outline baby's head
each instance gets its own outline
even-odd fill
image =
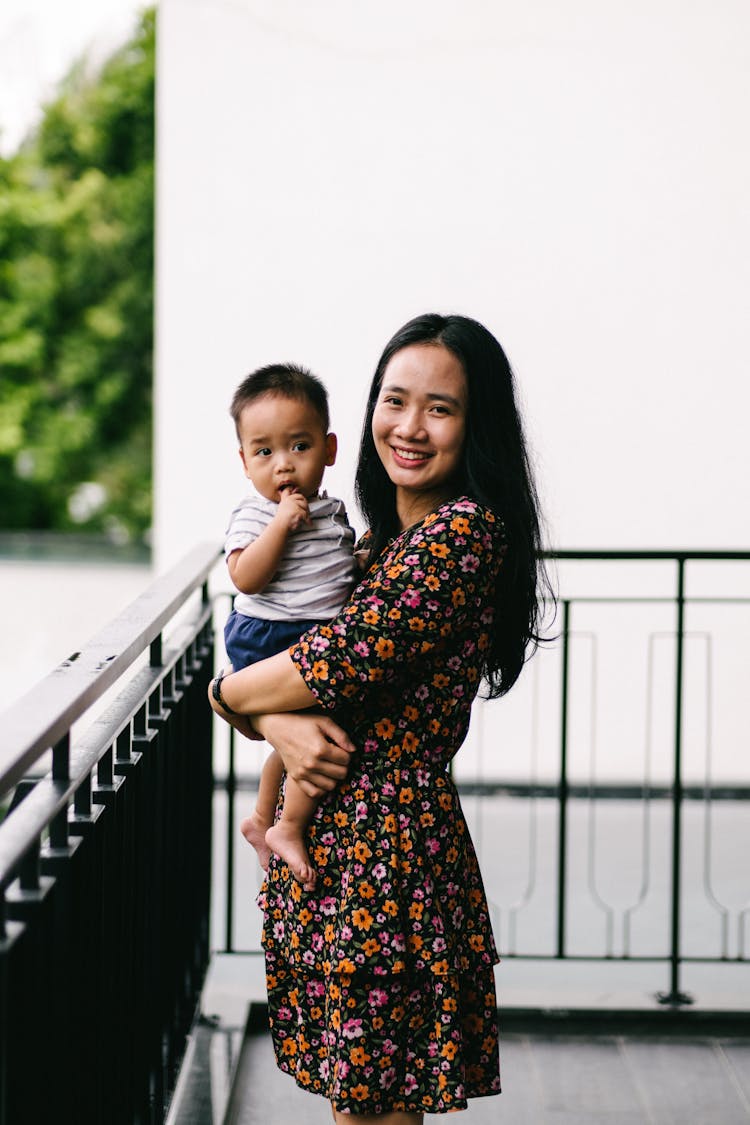
[[[285,489],[294,489],[309,498],[317,493],[326,467],[334,464],[337,450],[337,437],[329,431],[328,395],[322,382],[305,368],[291,364],[275,364],[258,369],[247,376],[235,391],[230,408],[240,445],[240,455],[246,475],[260,495],[277,503]]]

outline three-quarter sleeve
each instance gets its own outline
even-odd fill
[[[486,632],[487,615],[492,613],[493,599],[486,594],[494,582],[505,548],[502,526],[493,513],[471,500],[463,499],[445,505],[399,537],[354,592],[349,602],[329,624],[313,627],[290,651],[293,660],[318,703],[328,710],[345,703],[360,703],[372,689],[395,684],[406,667],[426,658],[437,647],[445,647],[456,632],[476,627],[476,633]]]

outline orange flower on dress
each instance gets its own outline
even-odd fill
[[[375,725],[375,730],[379,737],[386,739],[390,739],[395,732],[395,726],[390,719],[385,718],[378,721]]]
[[[375,645],[375,652],[383,659],[389,659],[395,654],[395,646],[393,641],[387,638],[382,637],[378,639]]]
[[[373,916],[365,907],[354,910],[352,917],[352,924],[358,929],[367,930],[371,927],[374,920]]]
[[[313,664],[311,674],[313,679],[322,680],[328,680],[328,661],[321,659],[315,661]]]
[[[363,1101],[368,1097],[369,1091],[368,1087],[362,1084],[353,1087],[350,1092],[352,1097],[358,1101]]]
[[[434,557],[443,559],[447,557],[450,551],[449,546],[443,543],[432,542],[429,546],[429,551]]]

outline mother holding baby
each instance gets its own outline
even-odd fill
[[[500,1093],[494,965],[498,962],[480,870],[449,768],[468,731],[471,704],[483,682],[491,699],[509,691],[539,638],[540,590],[547,578],[536,557],[541,543],[538,508],[508,358],[491,332],[470,318],[432,314],[413,319],[394,335],[381,356],[370,389],[356,475],[356,496],[369,528],[360,546],[369,552],[368,570],[342,610],[330,623],[310,628],[289,651],[225,677],[209,695],[216,711],[246,734],[251,726],[278,750],[288,772],[310,796],[322,796],[306,839],[317,877],[313,890],[304,890],[283,860],[273,856],[260,894],[271,1028],[278,1063],[301,1087],[330,1099],[335,1122],[420,1123],[425,1115],[465,1109],[469,1098]]]

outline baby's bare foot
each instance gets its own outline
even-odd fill
[[[316,880],[316,872],[310,861],[304,841],[299,832],[285,823],[282,819],[268,829],[265,835],[265,841],[268,848],[286,862],[290,868],[296,880],[301,883],[304,889],[309,892],[314,888]]]
[[[240,831],[244,837],[255,849],[262,869],[267,871],[271,854],[271,850],[266,842],[265,837],[269,825],[262,821],[255,810],[249,817],[243,819],[240,824]]]

